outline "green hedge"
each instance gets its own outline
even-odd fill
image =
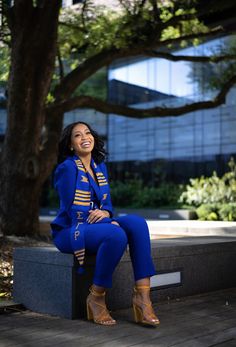
[[[144,184],[141,180],[134,179],[126,182],[115,181],[111,183],[111,193],[113,205],[117,207],[144,208],[153,208],[165,206],[180,206],[180,203],[178,203],[180,196],[184,189],[182,185],[178,185],[173,183],[162,183],[156,187],[150,187]]]

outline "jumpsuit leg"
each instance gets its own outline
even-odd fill
[[[127,215],[122,217],[116,218],[116,220],[122,228],[125,230],[128,240],[130,255],[133,267],[135,281],[148,277],[155,275],[156,273],[151,256],[151,252],[150,237],[148,227],[145,219],[139,216],[135,215]]]
[[[112,287],[112,275],[126,248],[127,244],[127,237],[125,231],[121,227],[108,223],[95,223],[93,224],[88,224],[84,230],[85,246],[85,252],[88,254],[96,254],[96,262],[93,283],[99,286],[106,287]],[[54,239],[55,246],[62,252],[67,253],[73,253],[76,248],[76,240],[69,234],[73,233],[71,227],[58,232]]]

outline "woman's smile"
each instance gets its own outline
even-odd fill
[[[75,152],[78,156],[83,156],[88,154],[91,153],[94,147],[94,138],[90,130],[86,125],[82,124],[78,124],[73,128],[71,136],[71,146]]]
[[[89,141],[85,141],[81,143],[81,147],[86,148],[88,148],[91,144],[91,142]]]

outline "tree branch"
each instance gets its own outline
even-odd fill
[[[200,62],[205,63],[205,62],[212,63],[217,63],[228,60],[234,60],[236,59],[236,55],[226,54],[228,55],[214,56],[191,56],[179,55],[175,55],[168,53],[151,50],[148,50],[144,52],[146,56],[165,59],[175,62],[180,61]]]
[[[160,22],[160,11],[156,0],[151,0],[150,3],[152,4],[153,12],[152,10],[153,14],[153,17],[157,24],[158,23]]]
[[[236,84],[236,75],[229,80],[224,84],[221,90],[216,97],[212,100],[205,101],[199,102],[194,102],[183,106],[170,108],[171,107],[156,107],[148,109],[140,109],[132,108],[120,105],[110,104],[99,99],[88,96],[81,96],[70,98],[70,99],[48,107],[48,112],[53,112],[54,114],[58,112],[67,112],[72,110],[76,108],[91,108],[103,113],[109,113],[123,115],[132,118],[139,118],[160,117],[179,116],[184,114],[202,109],[208,109],[217,107],[225,103],[225,99],[227,94],[233,85]]]
[[[170,44],[176,44],[184,40],[190,40],[196,38],[205,38],[211,36],[216,35],[223,32],[223,28],[216,28],[206,33],[197,33],[183,36],[178,38],[161,41],[142,42],[144,43],[129,48],[119,49],[112,47],[109,49],[105,49],[97,54],[87,59],[75,69],[68,74],[55,89],[54,94],[58,102],[71,96],[75,89],[85,80],[92,75],[97,71],[103,67],[108,65],[117,59],[134,56],[143,55],[149,49],[154,49],[161,46],[166,46]]]
[[[57,56],[59,67],[59,71],[60,79],[61,81],[64,77],[64,69],[63,62],[61,56],[60,48],[58,45],[57,50]]]
[[[56,99],[61,100],[68,98],[81,83],[101,68],[110,64],[113,60],[124,57],[129,56],[126,50],[119,50],[115,48],[110,49],[105,49],[101,52],[89,58],[88,58],[75,69],[65,76],[61,83],[56,87],[54,92]],[[138,50],[134,50],[133,56],[134,55],[138,54]]]

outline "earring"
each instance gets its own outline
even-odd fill
[[[70,150],[73,151],[74,150],[71,146]]]

